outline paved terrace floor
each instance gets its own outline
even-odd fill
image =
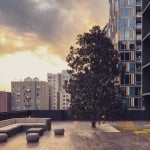
[[[77,121],[72,122],[68,121],[70,122],[52,122],[52,130],[44,133],[44,135],[40,137],[39,143],[27,143],[26,140],[26,136],[25,132],[20,133],[9,138],[7,142],[5,143],[0,143],[0,150],[150,150],[150,135],[140,135],[137,141],[137,137],[130,131],[125,131],[121,130],[120,126],[121,122],[108,122],[104,124],[97,124],[97,128],[95,129],[91,129],[91,125],[90,122],[75,122]],[[65,132],[64,136],[55,136],[54,133],[54,129],[57,128],[64,128]],[[140,128],[149,127],[150,129],[150,122],[135,122],[136,126],[140,129]]]

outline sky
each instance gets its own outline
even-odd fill
[[[65,58],[69,52],[70,46],[75,46],[76,40],[77,35],[88,31],[94,25],[99,25],[102,29],[108,21],[109,8],[109,4],[108,0],[0,0],[0,91],[11,91],[11,81],[17,81],[24,80],[24,78],[29,77],[33,78],[38,77],[42,81],[47,81],[47,73],[57,73],[63,70],[68,68]]]

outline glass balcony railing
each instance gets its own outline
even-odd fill
[[[139,22],[136,26],[137,29],[141,29],[142,28],[142,24],[140,23]]]
[[[142,13],[141,12],[137,12],[136,15],[138,17],[142,17]]]
[[[138,40],[142,40],[142,35],[140,34],[136,36],[137,41]]]
[[[136,81],[136,85],[141,85],[141,81]]]
[[[136,3],[136,5],[142,5],[142,1],[141,0],[137,0]]]
[[[141,61],[141,57],[136,57],[136,61]]]
[[[141,72],[141,68],[136,68],[136,72]]]
[[[143,48],[140,46],[136,46],[136,50],[141,50]]]

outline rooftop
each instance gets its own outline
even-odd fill
[[[44,133],[45,134],[40,137],[39,143],[27,143],[26,140],[26,134],[23,132],[13,136],[13,137],[8,138],[8,141],[4,143],[0,143],[0,149],[3,150],[30,150],[28,149],[37,150],[112,150],[110,149],[117,150],[134,150],[149,149],[150,136],[146,135],[140,135],[137,140],[137,137],[130,131],[124,131],[120,129],[121,122],[108,122],[104,124],[97,124],[97,128],[92,130],[90,122],[82,121],[67,121],[65,122],[52,122],[52,130]],[[134,122],[138,128],[150,128],[150,122],[147,122],[142,121],[138,122]],[[54,133],[54,129],[57,128],[64,128],[65,132],[64,136],[55,136]]]

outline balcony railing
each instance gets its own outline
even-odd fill
[[[142,17],[142,13],[140,12],[136,12],[136,17]]]
[[[142,28],[142,24],[141,23],[137,23],[136,27],[137,29],[141,29]]]
[[[141,0],[137,0],[136,3],[136,5],[142,5],[142,1]]]
[[[142,40],[142,35],[140,34],[136,36],[137,41],[138,40]]]
[[[141,85],[141,81],[136,81],[136,85]]]
[[[136,68],[136,72],[141,72],[141,68]]]
[[[141,61],[141,57],[136,57],[136,61]]]
[[[136,46],[136,50],[142,50],[142,47],[140,46]]]

